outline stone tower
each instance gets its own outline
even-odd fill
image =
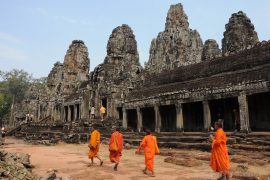
[[[256,32],[254,26],[251,21],[246,15],[244,12],[240,11],[238,13],[234,13],[229,20],[228,24],[225,25],[225,32],[223,33],[224,37],[222,40],[222,51],[223,55],[227,55],[236,53],[247,48],[249,48],[255,45],[259,40]]]
[[[67,51],[64,59],[64,63],[60,63],[60,62],[55,63],[53,68],[48,76],[48,87],[50,90],[52,95],[58,94],[59,95],[69,95],[73,93],[77,90],[79,85],[83,82],[88,80],[89,78],[89,65],[90,61],[88,55],[88,50],[83,41],[79,40],[74,40]]]
[[[202,41],[198,32],[189,28],[188,18],[183,9],[183,7],[181,4],[177,4],[171,6],[167,14],[166,22],[164,31],[158,34],[157,38],[153,39],[151,43],[149,60],[146,64],[146,69],[150,72],[157,73],[166,70],[174,69],[176,67],[197,63],[201,61],[201,57],[203,45]]]
[[[92,96],[96,101],[91,103],[95,105],[98,109],[101,103],[107,107],[109,117],[115,117],[116,113],[116,102],[122,101],[128,91],[132,89],[135,83],[137,77],[140,73],[142,68],[139,62],[139,57],[137,49],[137,43],[135,37],[131,28],[128,25],[124,24],[115,28],[109,38],[107,46],[107,54],[103,64],[101,64],[95,68],[94,72],[91,73],[91,80],[94,84],[92,85],[94,92]]]
[[[221,55],[221,50],[220,50],[217,42],[215,42],[217,41],[213,39],[209,39],[205,41],[203,48],[202,57],[202,61],[205,61],[214,59],[218,57],[221,57],[222,53]]]

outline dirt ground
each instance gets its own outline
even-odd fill
[[[167,180],[198,179],[217,179],[220,175],[213,172],[209,166],[207,161],[203,162],[200,166],[192,167],[188,167],[176,165],[169,163],[165,163],[164,160],[167,156],[155,156],[155,169],[156,177],[149,177],[143,174],[142,170],[144,167],[144,155],[135,155],[135,149],[124,150],[118,170],[119,171],[113,171],[113,165],[109,160],[108,145],[101,144],[100,155],[104,161],[104,165],[99,167],[99,161],[95,159],[96,164],[90,167],[88,166],[90,161],[87,157],[88,148],[86,144],[69,144],[61,143],[54,146],[32,145],[20,140],[12,138],[7,138],[4,147],[5,150],[9,152],[16,152],[27,153],[31,155],[31,162],[34,166],[33,173],[40,176],[45,175],[48,169],[52,168],[58,170],[57,175],[70,178],[73,180],[87,180],[91,179],[96,180],[110,179],[121,180],[129,179],[134,180],[146,179]],[[252,167],[251,170],[255,172],[259,170],[261,174],[265,174],[269,173],[270,165],[258,168]],[[190,150],[189,153],[196,153],[197,151]],[[232,163],[231,162],[233,168],[238,164]]]

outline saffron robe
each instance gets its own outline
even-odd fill
[[[229,159],[227,145],[226,147],[227,140],[226,135],[222,128],[219,128],[216,132],[214,139],[212,143],[212,147],[211,156],[210,165],[215,172],[229,173],[230,165]]]
[[[119,162],[120,160],[120,158],[122,154],[123,146],[123,136],[120,132],[116,131],[112,133],[110,138],[109,149],[110,155],[109,155],[111,163],[112,162]],[[111,149],[114,149],[115,144],[117,147],[117,151]]]
[[[144,148],[145,161],[145,165],[147,169],[153,172],[154,166],[154,158],[155,154],[159,154],[159,150],[157,144],[156,137],[150,134],[145,136],[140,144],[140,146],[137,151],[140,152],[140,149],[143,148]]]
[[[100,133],[96,130],[94,130],[91,134],[90,136],[89,145],[88,145],[90,149],[88,154],[88,158],[92,158],[97,156],[98,154],[100,143]]]

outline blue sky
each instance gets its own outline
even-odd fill
[[[90,60],[90,69],[93,70],[95,66],[103,62],[106,55],[106,48],[108,39],[113,29],[122,24],[128,24],[133,30],[136,37],[141,64],[148,60],[150,44],[152,39],[156,37],[158,33],[164,30],[166,15],[171,4],[182,3],[185,11],[188,16],[191,29],[197,29],[199,32],[203,41],[210,38],[216,39],[220,46],[225,26],[228,21],[231,14],[241,10],[245,12],[254,24],[260,40],[270,40],[270,0],[264,0],[177,0],[80,0],[48,0],[44,1],[38,0],[2,0],[0,8],[0,70],[8,71],[14,68],[23,69],[37,77],[47,76],[53,65],[57,60],[63,62],[64,56],[72,40],[77,39],[83,40],[88,48]]]

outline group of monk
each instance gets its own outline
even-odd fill
[[[223,128],[223,123],[220,119],[219,121],[215,122],[215,127],[214,127],[216,131],[215,136],[210,136],[212,143],[212,149],[211,154],[210,165],[215,172],[221,173],[221,177],[218,179],[225,179],[229,180],[229,173],[230,165],[228,153],[227,144],[226,146],[227,140],[226,135],[222,128]],[[136,151],[137,154],[139,154],[141,149],[144,148],[145,164],[145,169],[143,169],[143,173],[155,178],[154,169],[154,159],[155,155],[160,154],[160,152],[157,143],[156,137],[148,130],[147,130],[145,135]],[[109,145],[109,150],[110,156],[109,154],[110,161],[115,164],[113,168],[116,172],[118,167],[122,153],[123,149],[123,135],[120,131],[119,128],[115,128],[114,132],[111,135]],[[100,133],[94,125],[90,135],[89,146],[88,144],[89,150],[88,156],[91,161],[92,166],[94,162],[94,158],[99,159],[101,167],[103,165],[103,161],[98,154],[100,145]]]

